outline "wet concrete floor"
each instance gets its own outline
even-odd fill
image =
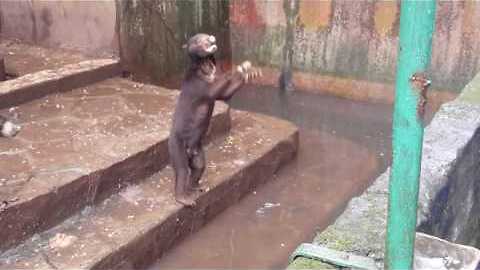
[[[390,150],[391,106],[356,102],[328,96],[311,95],[298,92],[281,99],[275,89],[255,89],[251,87],[239,93],[232,102],[232,107],[264,113],[293,121],[300,127],[300,147],[297,159],[279,171],[275,179],[246,197],[238,204],[230,208],[199,231],[181,242],[149,269],[192,269],[221,268],[276,269],[286,266],[288,257],[298,244],[311,241],[317,232],[321,231],[334,221],[352,197],[360,194],[389,164]]]
[[[12,140],[0,140],[0,200],[13,200],[19,202],[39,196],[51,188],[61,186],[83,175],[87,175],[97,170],[107,168],[112,164],[127,157],[132,154],[145,149],[139,142],[133,143],[134,134],[148,134],[149,130],[158,132],[157,136],[168,131],[169,119],[175,97],[174,93],[148,86],[136,87],[135,83],[121,79],[110,79],[90,86],[76,89],[66,93],[50,95],[19,106],[15,110],[19,115],[19,121],[22,126],[21,132]],[[155,143],[159,138],[154,136],[146,145]],[[0,114],[8,115],[8,110],[0,110]]]

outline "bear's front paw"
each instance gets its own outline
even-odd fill
[[[237,66],[237,71],[242,74],[242,76],[245,82],[249,82],[248,81],[262,76],[262,73],[260,69],[253,68],[251,62],[247,61],[244,61],[241,65]]]

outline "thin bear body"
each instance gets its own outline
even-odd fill
[[[217,49],[214,36],[203,34],[197,34],[190,39],[186,45],[187,52],[191,61],[181,86],[181,92],[178,99],[173,118],[169,141],[169,151],[171,163],[175,174],[175,197],[178,202],[188,206],[195,206],[194,193],[201,190],[199,183],[205,169],[205,156],[202,143],[209,126],[216,100],[229,100],[241,86],[250,79],[260,74],[253,70],[249,62],[245,62],[240,66],[233,73],[217,77],[214,54]]]

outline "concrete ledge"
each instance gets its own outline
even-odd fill
[[[480,216],[478,210],[479,200],[475,192],[478,188],[478,182],[480,162],[480,104],[476,98],[480,92],[480,74],[466,87],[466,91],[457,99],[443,105],[425,130],[424,137],[418,211],[418,230],[461,244],[478,245],[480,238],[478,231],[478,220]],[[352,199],[343,214],[337,219],[335,223],[317,236],[314,242],[335,249],[352,252],[365,256],[370,256],[381,262],[384,258],[384,246],[385,242],[388,199],[388,184],[390,172],[388,168],[361,196]]]
[[[11,107],[37,99],[49,94],[60,92],[68,91],[78,87],[82,87],[99,81],[119,75],[121,71],[121,67],[118,60],[110,59],[98,59],[96,60],[89,60],[74,64],[70,64],[58,69],[45,70],[29,74],[10,80],[0,83],[0,109]]]
[[[15,246],[32,235],[52,227],[87,206],[100,202],[126,185],[139,181],[163,168],[168,160],[167,142],[170,128],[170,115],[173,110],[178,93],[152,86],[140,85],[121,79],[110,79],[85,88],[54,96],[48,96],[31,103],[21,105],[18,109],[22,114],[24,129],[18,136],[11,140],[0,140],[0,155],[1,177],[0,201],[5,203],[0,210],[0,251]],[[229,113],[226,105],[219,103],[215,109],[209,136],[213,137],[226,132],[230,127]]]
[[[425,162],[425,170],[429,177],[422,178],[419,210],[419,230],[456,243],[480,247],[480,233],[478,229],[480,220],[480,198],[477,193],[480,188],[480,130],[480,73],[466,87],[459,98],[446,106],[441,116],[441,125],[432,126],[431,134],[435,135],[426,144],[425,151],[436,158],[431,158]],[[437,166],[443,162],[443,166]]]
[[[207,146],[207,170],[202,185],[206,186],[208,191],[197,198],[197,207],[193,209],[183,207],[173,200],[173,173],[169,167],[136,185],[131,185],[118,194],[114,195],[98,206],[73,217],[51,230],[30,239],[25,244],[3,254],[0,258],[0,269],[22,268],[26,265],[36,268],[41,267],[59,269],[140,269],[150,264],[181,239],[197,230],[223,210],[236,202],[256,187],[269,180],[282,165],[294,158],[298,145],[298,130],[290,123],[259,115],[241,112],[233,112],[232,133]]]
[[[312,270],[316,270],[335,269],[339,269],[334,266],[330,264],[315,260],[306,258],[299,257],[301,258],[298,258],[290,264],[288,265],[287,270],[295,270],[293,269],[302,270],[308,269]]]
[[[468,104],[456,99],[456,101],[445,104],[436,115],[429,126],[425,130],[422,160],[422,169],[419,196],[418,219],[418,224],[426,222],[435,214],[431,212],[435,206],[437,198],[442,190],[447,184],[452,172],[457,164],[468,151],[469,145],[480,125],[480,105]]]
[[[478,267],[480,260],[480,250],[472,247],[452,243],[436,237],[421,233],[416,233],[415,246],[415,254],[414,269],[424,269],[428,270],[433,269],[453,269],[476,270]]]

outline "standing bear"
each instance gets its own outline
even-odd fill
[[[190,59],[190,63],[181,85],[181,92],[175,108],[168,145],[171,163],[175,173],[175,201],[190,207],[195,206],[195,192],[201,191],[199,182],[205,169],[205,156],[202,143],[208,128],[216,100],[228,100],[249,80],[261,75],[259,71],[255,70],[248,61],[244,62],[231,73],[220,76],[216,74],[216,63],[214,54],[217,50],[216,39],[213,35],[203,34],[195,34],[184,46]]]

